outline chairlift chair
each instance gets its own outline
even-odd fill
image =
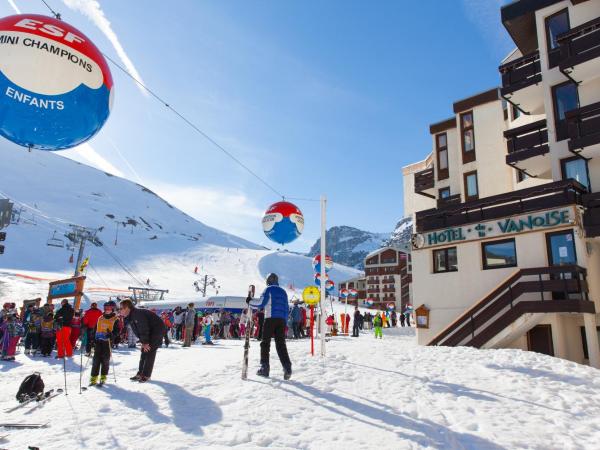
[[[64,248],[65,245],[63,240],[61,239],[56,237],[56,231],[54,231],[53,235],[47,242],[47,246],[60,248]]]

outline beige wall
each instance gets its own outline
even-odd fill
[[[515,235],[518,267],[498,269],[483,270],[481,243],[499,239],[466,242],[457,245],[458,271],[446,273],[433,273],[433,262],[432,249],[413,250],[413,300],[415,305],[426,304],[430,309],[430,329],[417,329],[418,344],[426,344],[463,313],[508,278],[520,268],[548,266],[545,232],[532,232]],[[584,242],[575,234],[575,242],[579,265],[585,267],[587,263]],[[557,228],[548,231],[556,231],[562,228]]]
[[[403,167],[403,197],[404,217],[413,216],[415,212],[436,207],[436,201],[420,194],[415,193],[414,188],[414,175],[415,173],[426,169],[431,163],[431,154],[428,158],[420,162]]]

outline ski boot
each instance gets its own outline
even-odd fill
[[[139,383],[144,383],[150,380],[150,377],[148,377],[143,375],[142,374],[138,380]]]
[[[129,379],[132,381],[139,381],[142,376],[142,375],[139,373]]]
[[[24,354],[25,355],[30,355],[30,351],[29,349],[25,349]]]
[[[263,377],[268,378],[269,376],[269,372],[270,370],[269,365],[263,364],[261,364],[261,366],[259,370],[257,371],[257,375]]]
[[[96,376],[91,376],[89,386],[96,386],[97,384],[98,377]]]
[[[292,370],[291,365],[287,367],[284,367],[284,380],[288,380],[290,379],[292,374]]]

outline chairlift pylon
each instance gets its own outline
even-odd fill
[[[64,248],[65,245],[63,240],[61,239],[56,237],[56,231],[54,231],[53,235],[47,242],[47,246],[60,248]]]

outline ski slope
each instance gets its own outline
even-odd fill
[[[313,283],[311,259],[297,254],[273,251],[204,224],[187,215],[141,185],[108,174],[53,153],[27,150],[0,139],[0,159],[5,168],[0,183],[0,195],[14,200],[19,222],[8,226],[5,254],[0,256],[0,300],[11,301],[46,295],[48,280],[72,276],[74,265],[69,260],[75,249],[51,247],[46,244],[52,239],[69,244],[65,235],[73,224],[99,229],[98,236],[103,246],[87,245],[85,255],[90,257],[86,286],[88,295],[100,297],[126,293],[129,286],[145,285],[149,278],[151,287],[169,290],[168,299],[191,299],[199,297],[193,282],[202,283],[204,275],[216,278],[215,288],[209,288],[206,295],[215,295],[217,285],[221,295],[243,295],[250,283],[262,288],[267,273],[279,273],[282,285],[292,291]],[[359,272],[337,264],[330,275],[336,281],[351,278]]]
[[[255,376],[258,364],[258,344],[251,342],[249,381],[240,380],[242,341],[218,341],[214,347],[195,345],[188,349],[177,347],[159,350],[152,382],[140,385],[127,380],[136,371],[139,352],[121,348],[114,355],[117,384],[109,373],[110,384],[101,390],[93,388],[79,395],[79,355],[68,362],[68,396],[61,396],[31,411],[20,411],[9,416],[0,412],[0,421],[49,422],[51,426],[42,430],[0,430],[0,434],[10,435],[0,446],[13,449],[35,446],[45,449],[158,449],[225,448],[254,449],[267,447],[281,449],[459,449],[485,450],[512,449],[596,449],[600,440],[600,372],[595,369],[544,355],[516,350],[479,350],[470,348],[416,347],[413,329],[384,330],[384,339],[375,341],[370,332],[363,332],[360,338],[336,337],[327,342],[327,358],[308,356],[309,340],[288,341],[294,372],[291,382],[282,381],[282,372],[273,347],[271,357],[271,380]],[[2,409],[13,405],[19,381],[34,370],[40,371],[49,389],[63,386],[62,362],[18,355],[16,364],[0,366],[4,382],[0,395]]]

